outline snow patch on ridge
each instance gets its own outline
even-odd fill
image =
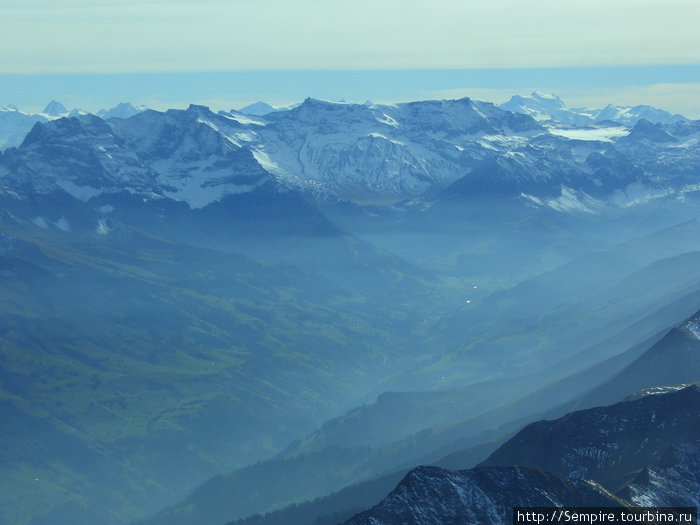
[[[250,142],[255,142],[260,138],[253,130],[248,132],[241,132],[235,133],[231,135],[225,133],[221,133],[221,136],[227,140],[233,145],[237,147],[241,147],[243,142],[252,143]]]
[[[641,183],[633,183],[622,189],[615,190],[612,194],[610,201],[614,204],[621,207],[628,207],[648,202],[654,199],[665,197],[673,193],[672,189],[664,188],[653,188]]]
[[[323,184],[311,179],[307,179],[291,174],[271,159],[269,155],[260,149],[251,149],[253,156],[263,169],[275,177],[276,180],[285,186],[320,192],[328,191]]]
[[[622,127],[588,128],[561,128],[553,126],[547,126],[548,131],[552,134],[574,140],[610,142],[614,139],[629,135],[630,131],[629,129]]]
[[[218,178],[215,174],[209,173],[205,176],[198,176],[192,173],[180,178],[169,178],[164,186],[174,188],[174,191],[163,191],[165,196],[177,201],[183,201],[187,203],[191,209],[195,209],[202,208],[212,203],[220,200],[228,195],[247,193],[254,190],[258,184],[235,184],[227,182]]]
[[[382,117],[375,117],[378,122],[397,128],[399,127],[398,123],[391,117],[385,113],[382,113]]]
[[[220,113],[221,116],[230,120],[232,120],[244,125],[249,125],[266,126],[266,123],[238,113],[235,114],[231,113]]]
[[[700,319],[694,319],[682,325],[682,329],[687,333],[696,339],[700,340]]]
[[[198,118],[196,122],[206,125],[216,132],[221,133],[220,129],[214,124],[211,122],[207,120],[201,119],[203,118]]]
[[[100,219],[99,221],[98,219],[98,224],[96,229],[96,233],[99,235],[107,235],[111,230],[104,219]]]
[[[480,144],[491,149],[495,149],[494,145],[504,148],[517,148],[526,146],[528,142],[527,138],[523,136],[490,135],[484,134],[478,142]]]
[[[546,199],[523,193],[520,194],[521,198],[526,199],[541,207],[548,207],[560,212],[573,211],[578,211],[588,213],[595,213],[596,209],[600,207],[600,202],[583,192],[578,192],[564,185],[559,196],[554,198]]]
[[[251,151],[255,159],[261,166],[264,170],[271,174],[276,175],[285,176],[289,174],[270,158],[269,155],[260,149],[252,149]]]
[[[380,138],[388,141],[394,144],[401,146],[405,146],[405,143],[397,140],[391,139],[387,137],[386,136],[376,132],[371,132],[367,135],[374,138]]]

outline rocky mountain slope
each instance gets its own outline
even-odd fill
[[[694,442],[700,433],[700,387],[690,386],[668,392],[652,390],[646,395],[633,400],[606,407],[595,408],[573,413],[554,421],[543,421],[527,426],[486,460],[483,466],[525,465],[542,469],[565,478],[579,478],[594,479],[606,486],[616,490],[631,480],[632,473],[657,462],[671,446]]]
[[[536,469],[515,466],[511,467],[483,467],[465,471],[452,472],[434,467],[419,467],[409,473],[390,494],[377,506],[346,521],[342,525],[460,525],[465,523],[502,524],[512,522],[512,507],[550,507],[565,504],[584,507],[609,506],[620,506],[621,502],[595,483],[582,480],[565,480]]]
[[[697,440],[700,435],[698,412],[700,405],[700,387],[691,386],[642,392],[635,399],[607,407],[572,413],[556,421],[535,423],[525,428],[495,452],[479,467],[465,471],[452,472],[432,467],[420,467],[409,473],[389,495],[377,506],[346,521],[344,525],[366,524],[381,525],[407,524],[478,523],[501,524],[510,522],[514,506],[587,506],[654,505],[698,506]],[[616,494],[604,487],[616,487]]]

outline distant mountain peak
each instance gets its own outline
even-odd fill
[[[657,123],[668,124],[687,120],[681,115],[677,114],[673,115],[668,112],[648,105],[624,106],[609,104],[603,109],[598,111],[595,118],[596,122],[609,121],[619,122],[628,125],[634,125],[642,120],[646,120],[652,123]]]
[[[107,110],[103,109],[98,112],[98,116],[103,119],[116,118],[125,119],[148,109],[143,105],[136,107],[128,102],[121,102],[114,107]]]
[[[590,118],[585,118],[569,109],[558,95],[537,90],[526,96],[513,95],[510,100],[499,106],[501,109],[530,115],[537,120],[553,120],[561,122],[565,124],[572,124],[576,125],[587,124]]]
[[[55,100],[51,100],[53,101],[49,102],[42,112],[43,113],[52,116],[56,117],[68,113],[67,108],[61,103]]]
[[[262,101],[260,101],[247,105],[237,110],[238,112],[250,115],[257,116],[263,116],[276,110],[276,108]]]
[[[550,120],[559,124],[579,126],[587,126],[604,123],[633,126],[641,119],[667,124],[687,120],[681,115],[673,115],[663,110],[646,105],[626,106],[607,104],[603,109],[569,108],[559,96],[553,93],[547,93],[536,89],[528,96],[515,95],[498,107],[506,110],[530,115],[537,120],[546,121]]]
[[[557,106],[555,107],[565,108],[566,104],[563,102],[559,96],[553,93],[548,93],[536,90],[531,93],[530,97],[537,100],[550,104]]]

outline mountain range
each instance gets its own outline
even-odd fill
[[[28,133],[37,122],[44,123],[55,119],[67,117],[77,117],[88,113],[76,108],[70,111],[58,101],[53,100],[39,113],[24,113],[14,106],[0,106],[0,151],[20,145]],[[147,108],[143,106],[135,107],[125,101],[110,109],[104,109],[97,112],[98,116],[105,119],[112,118],[127,118]]]
[[[559,99],[536,95],[500,106],[472,100],[414,102],[394,105],[364,105],[307,100],[292,109],[252,117],[235,111],[214,113],[201,106],[159,113],[123,104],[98,114],[112,123],[102,126],[90,115],[82,115],[79,126],[92,135],[92,154],[107,176],[110,164],[121,166],[120,182],[150,199],[150,192],[202,207],[227,195],[252,190],[250,184],[229,180],[231,176],[209,164],[193,165],[194,158],[217,147],[219,154],[240,149],[251,152],[257,164],[289,188],[313,192],[317,197],[366,202],[382,202],[460,192],[506,191],[543,207],[590,209],[612,199],[622,202],[691,190],[681,176],[698,163],[694,146],[698,125],[679,116],[663,117],[662,112],[635,110],[633,118],[615,121],[607,119],[570,130],[533,119],[526,110],[546,104],[564,107]],[[192,130],[187,142],[155,153],[142,149],[159,145],[152,132],[163,134],[188,124]],[[85,197],[114,190],[114,173],[105,180],[94,180],[93,186],[77,184],[72,193]],[[24,115],[25,121],[46,120],[62,116],[79,116],[78,109],[68,114],[60,104],[52,102],[41,115]],[[69,129],[59,129],[60,123],[42,127],[42,141],[60,140]],[[178,170],[190,174],[185,181],[166,161],[155,164],[153,155],[191,162]],[[16,109],[5,108],[3,118],[22,116]],[[668,157],[660,166],[658,147],[666,147]],[[149,130],[149,140],[136,147],[144,130]],[[187,150],[205,146],[197,155]]]
[[[586,119],[554,97],[536,93],[501,106],[469,99],[413,102],[393,105],[334,103],[309,98],[297,106],[272,112],[261,106],[216,113],[201,105],[159,112],[124,104],[95,116],[51,102],[40,115],[25,115],[11,107],[0,112],[0,137],[7,137],[0,159],[0,520],[20,525],[162,523],[339,523],[373,506],[400,484],[380,513],[355,519],[402,520],[410,500],[454,502],[452,518],[429,510],[436,520],[481,520],[501,514],[513,493],[524,506],[568,497],[582,505],[674,500],[674,494],[692,494],[692,432],[673,442],[665,435],[644,434],[660,444],[624,473],[604,477],[578,455],[569,462],[600,477],[588,482],[515,446],[518,431],[540,433],[539,421],[611,404],[606,416],[646,422],[639,406],[698,390],[688,389],[616,404],[635,390],[698,381],[697,313],[700,302],[699,123],[652,108],[607,108]],[[557,427],[562,458],[583,432]],[[658,407],[656,419],[676,417],[674,402]],[[485,497],[492,505],[473,509]]]

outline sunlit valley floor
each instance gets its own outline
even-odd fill
[[[296,108],[262,115],[212,111],[200,106],[162,112],[148,110],[119,115],[47,115],[3,146],[0,172],[0,522],[16,524],[264,524],[413,523],[418,508],[435,523],[488,522],[472,509],[486,501],[497,514],[513,504],[542,504],[537,493],[589,505],[697,504],[699,427],[697,386],[679,387],[700,381],[700,123],[650,108],[608,108],[596,115],[568,110],[557,98],[535,95],[500,107],[467,99],[386,106],[331,103],[309,99]],[[449,486],[477,487],[481,499],[470,502],[446,491]],[[431,497],[450,502],[455,516],[437,515]],[[600,450],[596,464],[573,450]],[[547,418],[547,455],[537,449],[543,430]],[[618,436],[619,420],[633,425]],[[659,431],[660,420],[675,432]]]

